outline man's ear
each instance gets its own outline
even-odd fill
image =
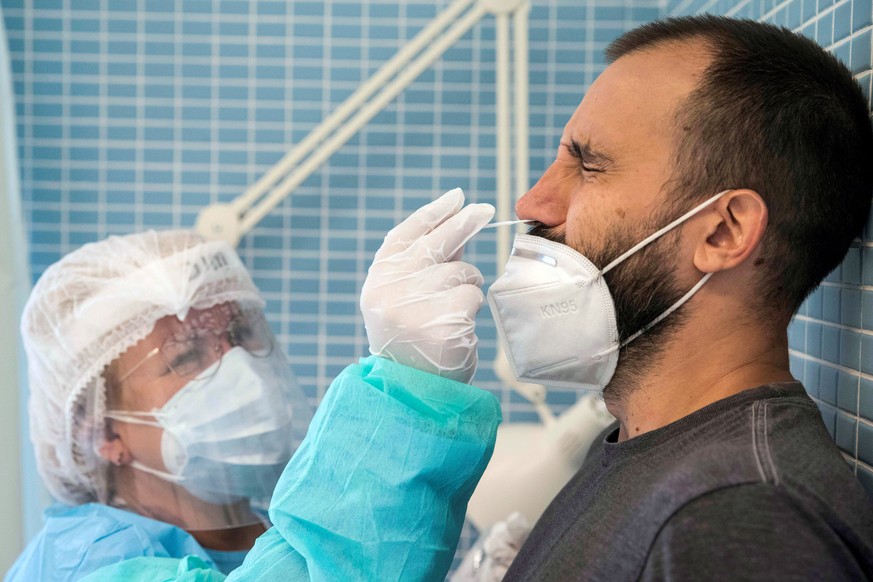
[[[745,262],[758,248],[768,223],[768,210],[766,204],[757,192],[747,189],[730,190],[711,206],[711,210],[702,214],[705,238],[698,244],[694,254],[694,264],[701,272],[713,273],[734,268]]]

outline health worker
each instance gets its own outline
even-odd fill
[[[470,377],[438,377],[373,356],[345,369],[334,382],[314,418],[263,315],[264,302],[234,250],[224,242],[208,242],[187,231],[147,232],[87,244],[48,268],[37,283],[24,310],[21,329],[29,365],[31,434],[40,474],[57,503],[47,511],[45,525],[6,575],[7,582],[39,580],[186,579],[329,579],[352,576],[373,579],[445,577],[453,557],[468,499],[490,456],[500,413],[494,396],[461,383]],[[470,232],[488,221],[494,209],[470,207],[465,213],[473,219],[458,229],[442,229],[444,242],[461,247]],[[434,516],[422,523],[415,514]]]

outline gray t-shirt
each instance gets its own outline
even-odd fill
[[[712,404],[665,427],[619,443],[617,423],[605,431],[602,445],[594,445],[584,465],[541,516],[504,580],[861,580],[873,577],[873,505],[827,433],[818,410],[799,383],[783,383],[754,388]]]

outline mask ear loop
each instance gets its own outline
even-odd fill
[[[708,200],[696,207],[640,242],[614,260],[601,270],[601,275],[604,275],[632,255],[649,244],[714,203],[731,190],[729,189],[721,192],[715,195]]]
[[[711,277],[714,273],[707,273],[681,298],[672,306],[654,320],[632,335],[617,347],[622,348],[649,330],[660,322],[689,300]]]
[[[111,410],[105,413],[105,417],[118,421],[123,422],[148,426],[163,429],[163,426],[158,422],[139,417],[150,416],[154,417],[155,413],[133,411],[129,412]],[[185,478],[170,473],[149,467],[134,459],[130,464],[130,467],[153,475],[166,481],[179,484],[183,482]]]
[[[185,479],[180,476],[174,475],[170,473],[149,467],[136,460],[129,465],[133,468],[138,470],[155,476],[165,481],[177,484],[183,483]]]
[[[127,423],[149,426],[161,429],[164,427],[159,422],[141,417],[148,417],[157,418],[158,411],[152,412],[130,411],[130,412],[115,410],[110,410],[105,413],[105,417],[114,420]]]
[[[651,329],[688,301],[711,277],[713,273],[707,273],[681,298],[669,308],[649,323],[626,339],[626,340],[592,356],[592,358],[600,358],[624,347]]]
[[[686,213],[669,224],[643,240],[614,260],[601,270],[601,276],[604,275],[616,266],[638,251],[714,203],[731,190],[725,190],[715,195],[708,200]],[[592,358],[601,358],[624,347],[648,331],[663,320],[688,301],[711,277],[713,273],[706,273],[693,287],[668,309],[649,323],[622,342],[592,356]]]

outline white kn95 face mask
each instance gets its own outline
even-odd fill
[[[488,299],[503,347],[518,381],[554,386],[601,391],[609,383],[616,369],[620,349],[650,329],[690,299],[713,274],[708,273],[678,301],[654,320],[620,344],[619,340],[615,306],[604,275],[629,257],[721,198],[728,190],[714,196],[634,246],[601,270],[586,257],[569,246],[536,236],[521,234],[516,236],[504,274],[493,283],[488,292]]]

